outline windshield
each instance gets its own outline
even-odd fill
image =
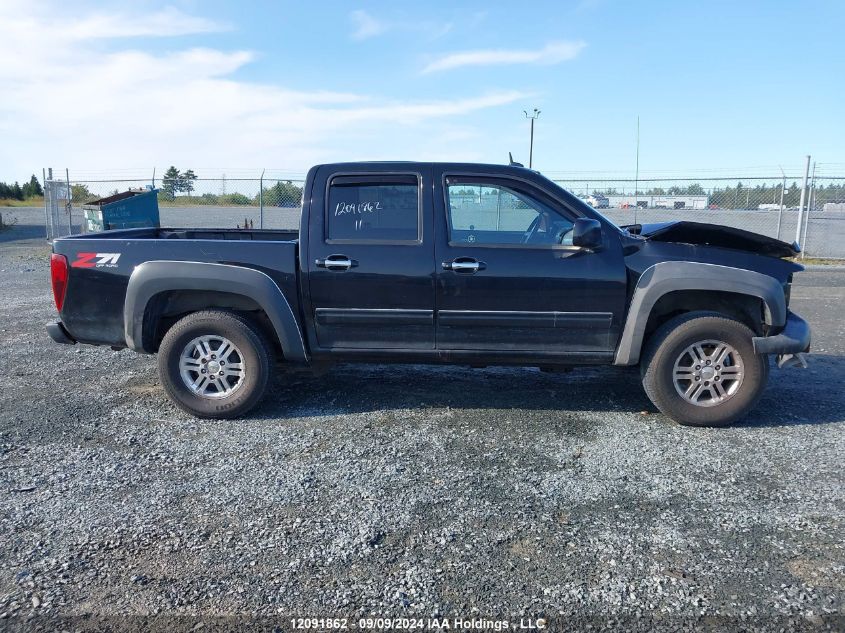
[[[618,221],[612,217],[603,213],[591,205],[585,200],[574,194],[557,183],[543,176],[551,189],[569,205],[585,216],[603,220],[605,224],[611,226],[621,232],[628,232],[619,227],[624,224],[631,224],[628,217],[618,217]],[[595,199],[608,200],[603,196],[594,196]],[[608,209],[608,211],[618,211],[615,209]]]

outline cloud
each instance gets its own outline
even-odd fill
[[[385,22],[378,20],[364,10],[356,10],[350,13],[350,17],[356,28],[355,32],[351,35],[354,40],[364,40],[381,34],[388,30],[388,26]]]
[[[370,107],[359,107],[355,110],[337,111],[333,114],[345,122],[360,120],[385,120],[400,123],[416,123],[429,119],[464,115],[478,110],[505,105],[524,99],[531,95],[518,91],[502,91],[471,98],[448,100],[441,100],[419,103],[394,103]]]
[[[514,90],[486,92],[433,100],[331,90],[301,90],[276,83],[241,80],[237,75],[259,55],[247,50],[225,51],[203,46],[145,49],[134,38],[153,30],[161,11],[147,18],[99,12],[65,19],[57,26],[51,11],[38,12],[23,3],[15,11],[0,3],[0,21],[8,26],[0,43],[0,85],[5,86],[0,108],[0,180],[28,177],[43,166],[102,169],[173,164],[197,168],[209,165],[259,165],[304,171],[311,163],[339,160],[398,158],[397,153],[410,147],[416,154],[406,158],[425,159],[423,151],[472,159],[479,150],[448,138],[441,146],[430,142],[449,126],[464,126],[470,134],[475,128],[461,116],[525,100],[527,94]],[[99,26],[125,20],[135,23],[118,38],[92,41],[89,37]],[[201,33],[226,27],[181,13],[179,34],[191,29]]]
[[[551,65],[574,59],[587,44],[582,41],[557,41],[551,42],[541,49],[494,49],[467,51],[447,54],[431,62],[423,69],[423,73],[428,73],[453,69],[466,66],[482,66],[512,64],[538,64]]]
[[[149,36],[154,37],[162,37],[226,31],[232,27],[205,18],[188,15],[173,7],[166,7],[154,13],[137,15],[117,14],[97,14],[72,23],[61,29],[65,36],[77,40],[92,38],[117,38]]]
[[[424,34],[433,39],[441,37],[450,32],[454,27],[453,22],[439,22],[411,20],[380,19],[363,10],[356,10],[350,13],[350,18],[355,28],[350,37],[354,40],[364,40],[384,34],[390,31],[400,31]]]

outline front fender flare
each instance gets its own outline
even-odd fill
[[[783,289],[780,283],[773,277],[753,271],[720,265],[694,262],[661,262],[650,267],[642,274],[635,288],[623,331],[614,360],[614,365],[633,365],[639,362],[645,331],[651,311],[658,300],[667,293],[680,290],[708,290],[737,293],[756,297],[762,300],[765,307],[764,321],[770,326],[777,328],[784,326],[787,312]]]
[[[124,326],[126,343],[129,348],[142,353],[149,352],[144,346],[144,320],[147,307],[151,299],[159,293],[175,290],[192,290],[225,292],[244,296],[256,302],[267,315],[281,344],[286,359],[293,361],[307,361],[307,353],[300,329],[289,303],[281,290],[271,277],[259,270],[233,265],[200,262],[157,260],[143,263],[136,267],[130,277],[124,305]]]

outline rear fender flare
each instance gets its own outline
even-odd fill
[[[212,263],[158,260],[146,262],[136,267],[130,277],[124,305],[124,324],[126,344],[129,348],[142,353],[150,352],[144,346],[144,323],[147,307],[151,299],[159,293],[176,290],[193,290],[230,293],[245,296],[259,305],[267,315],[279,340],[286,360],[307,362],[307,353],[298,323],[289,303],[278,285],[266,273],[246,267]]]
[[[758,272],[720,265],[694,262],[661,262],[650,267],[642,274],[636,285],[614,361],[614,365],[633,365],[638,363],[648,320],[654,305],[666,293],[681,290],[711,290],[748,295],[761,299],[764,306],[764,318],[767,325],[776,328],[785,326],[787,311],[782,285],[775,278]]]

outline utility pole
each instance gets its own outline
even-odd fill
[[[529,168],[533,168],[533,152],[534,130],[534,123],[541,113],[537,108],[533,108],[533,114],[529,114],[527,111],[523,111],[526,118],[530,119],[530,139],[529,162]]]

